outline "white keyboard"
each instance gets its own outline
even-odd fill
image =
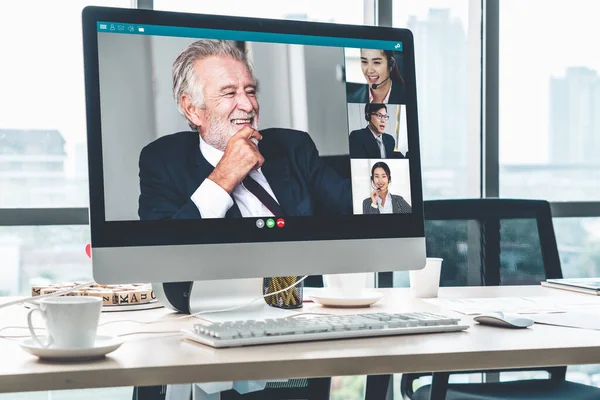
[[[280,343],[336,339],[344,339],[383,336],[462,331],[470,326],[460,324],[460,319],[426,312],[416,313],[368,313],[349,315],[336,315],[300,316],[275,319],[230,321],[218,323],[202,324],[195,324],[193,330],[182,329],[185,338],[217,348]]]

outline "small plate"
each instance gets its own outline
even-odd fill
[[[384,296],[382,293],[373,291],[364,291],[360,294],[349,296],[345,296],[338,293],[324,291],[318,294],[310,294],[309,297],[316,303],[329,307],[367,307],[373,304],[379,300]]]
[[[33,338],[28,338],[21,341],[20,346],[26,351],[42,359],[53,360],[73,360],[94,359],[101,358],[120,347],[123,343],[122,339],[111,336],[97,336],[95,346],[90,348],[69,349],[41,348]]]
[[[108,305],[104,304],[102,307],[102,312],[109,312],[132,311],[154,309],[165,307],[160,302],[156,300],[152,300],[152,301],[145,303],[123,304],[125,305],[113,304]],[[24,303],[24,307],[30,309],[36,304],[29,303]]]
[[[130,311],[143,310],[160,308],[165,307],[161,303],[156,300],[153,300],[147,303],[132,304],[116,305],[103,305],[102,312],[111,312]]]

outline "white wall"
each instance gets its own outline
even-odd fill
[[[257,96],[260,107],[259,128],[262,129],[274,127],[296,129],[300,129],[294,123],[292,115],[293,101],[291,94],[288,44],[249,43],[248,46],[255,77],[258,83],[259,89]],[[308,118],[305,113],[304,119]]]
[[[341,76],[338,71],[342,69],[344,62],[344,56],[343,49],[319,46],[304,46],[307,89],[307,104],[309,120],[309,131],[321,155],[345,155],[349,154],[348,140],[347,136],[348,132],[345,83],[341,80]]]
[[[343,50],[319,46],[305,46],[261,43],[248,43],[250,58],[254,67],[254,73],[259,85],[258,99],[260,106],[260,128],[279,127],[303,130],[309,133],[321,155],[343,155],[348,154],[347,132],[346,99],[345,85],[342,81],[339,72],[343,65],[344,59]]]
[[[409,167],[409,161],[401,159],[400,160],[382,159],[351,159],[352,186],[353,206],[354,214],[362,214],[362,204],[365,198],[369,198],[372,191],[373,191],[370,178],[372,165],[380,161],[385,162],[390,168],[390,172],[392,179],[388,189],[390,194],[400,195],[406,200],[409,205],[412,205],[410,184]]]
[[[396,147],[402,154],[406,155],[409,147],[408,144],[407,118],[406,105],[399,105],[400,109],[400,114],[398,115],[398,119],[397,123],[399,128],[398,133],[395,137],[396,137]]]
[[[156,127],[156,135],[159,137],[181,131],[191,130],[186,120],[177,108],[172,92],[172,86],[171,73],[172,63],[181,51],[196,39],[157,36],[155,37],[150,37],[151,45],[151,57],[153,77],[153,96],[154,106],[156,111],[154,115]]]
[[[360,54],[360,49],[354,48],[345,48],[345,67],[346,81],[355,83],[366,84],[367,82],[362,71],[361,65]]]
[[[138,220],[137,212],[139,189],[138,165],[140,149],[156,138],[156,125],[154,115],[153,83],[150,60],[151,54],[150,40],[147,36],[106,34],[100,33],[98,39],[102,137],[106,220]]]

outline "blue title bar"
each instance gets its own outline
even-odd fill
[[[378,49],[387,50],[402,51],[402,42],[385,41],[377,40],[348,38],[272,33],[210,29],[152,25],[140,25],[106,22],[97,22],[97,28],[98,32],[145,35],[214,39],[241,41],[291,44],[338,47]]]

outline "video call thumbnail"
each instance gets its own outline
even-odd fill
[[[349,151],[351,159],[362,158],[408,159],[408,144],[405,105],[370,103],[364,104],[348,103],[349,137]]]
[[[406,104],[406,94],[403,69],[403,53],[390,50],[345,48],[345,54],[346,63],[347,97],[348,103],[372,103],[395,104]]]
[[[408,160],[370,159],[351,159],[352,177],[353,205],[354,214],[397,214],[412,213],[412,208],[409,167]]]
[[[379,71],[377,77],[366,70],[367,79],[384,78],[381,87],[389,88],[383,103],[372,103],[379,95],[377,89],[361,103],[348,104],[349,84],[339,72],[349,68],[347,53],[343,48],[256,42],[222,41],[162,36],[125,35],[98,33],[100,85],[106,220],[235,218],[281,216],[318,216],[364,214],[363,201],[389,186],[381,183],[373,190],[358,190],[369,166],[358,168],[355,164],[379,158],[391,166],[388,175],[394,175],[394,185],[403,179],[400,175],[408,172],[408,147],[402,106],[395,102],[398,96],[392,92],[395,82]],[[375,140],[379,133],[384,144],[372,155],[372,145],[364,154],[353,156],[353,132],[368,129]],[[397,196],[381,198],[380,213],[404,212],[411,207],[409,187]],[[374,63],[378,61],[373,54],[352,48],[365,56]],[[339,157],[348,157],[348,163],[340,168]],[[134,89],[125,94],[121,88],[126,86]],[[401,171],[398,163],[406,163],[406,169]],[[399,72],[395,54],[392,61]]]

